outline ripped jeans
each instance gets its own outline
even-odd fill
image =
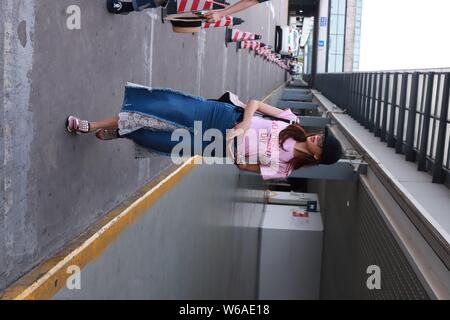
[[[190,133],[193,153],[195,149],[193,143],[197,140],[199,135],[212,128],[220,130],[223,136],[223,155],[226,151],[226,131],[242,121],[243,113],[230,104],[205,99],[169,89],[152,88],[128,83],[125,89],[124,103],[119,115],[119,133],[121,137],[130,139],[141,146],[161,154],[170,155],[173,148],[181,141],[172,141],[172,132],[176,129],[184,129]],[[211,142],[202,140],[202,152]],[[201,123],[200,131],[197,125],[194,131],[194,124],[197,120]],[[186,156],[192,156],[196,154],[191,154]]]

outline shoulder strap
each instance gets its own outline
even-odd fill
[[[296,117],[295,120],[290,120],[276,117],[264,115],[261,117],[269,119],[283,122],[291,124],[298,124],[300,123],[299,118],[300,117]]]

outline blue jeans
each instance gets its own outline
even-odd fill
[[[129,84],[126,88],[122,112],[134,112],[143,114],[170,124],[177,128],[184,129],[190,134],[191,146],[191,154],[182,156],[202,155],[205,147],[212,142],[202,140],[202,133],[209,129],[216,129],[220,131],[223,137],[222,146],[222,155],[225,156],[226,139],[226,130],[233,128],[238,122],[242,121],[243,113],[230,104],[221,102],[208,100],[173,90],[169,89],[159,89]],[[138,130],[122,136],[129,139],[144,147],[163,154],[170,154],[174,146],[181,142],[179,141],[171,141],[172,131],[156,131],[146,128],[142,128]],[[193,142],[197,140],[202,141],[201,150],[195,150]],[[199,127],[194,128],[194,121],[199,121]]]

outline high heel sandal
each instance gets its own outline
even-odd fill
[[[82,120],[78,118],[73,116],[69,116],[66,121],[66,128],[68,132],[77,134],[88,133],[90,132],[90,125],[89,121],[85,120]]]
[[[120,138],[119,133],[118,134],[119,129],[100,129],[95,132],[95,136],[99,139],[102,140],[111,140]]]

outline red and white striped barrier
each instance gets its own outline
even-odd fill
[[[259,49],[261,45],[259,41],[254,41],[254,47],[250,48],[250,49],[255,51]]]
[[[192,12],[199,11],[204,11],[216,9],[222,9],[228,6],[230,4],[222,0],[178,0],[174,1],[170,1],[167,8],[167,14],[176,14]]]
[[[268,46],[262,46],[259,51],[259,54],[264,57],[265,57],[270,50],[270,47]]]
[[[196,11],[211,10],[213,3],[209,1],[203,0],[180,0],[178,1],[177,2],[177,13],[189,12]]]
[[[256,48],[254,48],[256,54],[262,57],[266,60],[274,64],[280,68],[285,70],[289,70],[283,59],[280,59],[280,55],[273,51],[271,46],[265,44],[258,41],[243,41],[239,43],[239,48],[243,48],[244,49],[249,48],[250,50],[251,46],[251,42],[259,42],[259,46]]]
[[[235,25],[239,25],[239,24],[243,23],[243,20],[239,18],[235,17],[227,16],[223,16],[222,19],[214,23],[204,22],[202,24],[202,28],[212,28],[223,27],[227,27]]]
[[[269,49],[265,48],[260,48],[260,50],[258,50],[259,55],[263,57],[264,59],[267,53],[267,50]]]
[[[261,42],[252,40],[250,41],[243,41],[239,42],[239,49],[246,49],[255,50],[259,49],[260,45],[260,43]]]
[[[236,28],[230,28],[226,30],[226,41],[229,42],[234,42],[252,40],[257,40],[261,39],[261,35],[255,33],[242,31]]]
[[[175,15],[171,15],[166,17],[165,19],[171,22],[173,31],[179,33],[193,33],[201,31],[201,29],[215,28],[222,27],[226,27],[240,24],[244,22],[242,19],[230,16],[225,16],[220,20],[215,23],[208,23],[204,18],[200,17],[190,16],[186,16],[183,14],[179,14]],[[186,14],[187,15],[191,14]]]

